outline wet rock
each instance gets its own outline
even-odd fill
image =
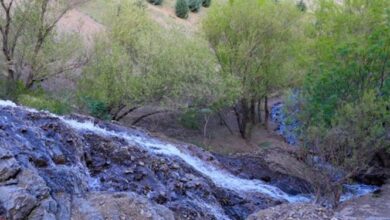
[[[171,167],[171,168],[176,170],[180,168],[180,167],[177,163],[173,163]]]
[[[52,151],[52,158],[53,162],[60,165],[61,164],[65,164],[66,162],[66,157],[59,148],[55,147]]]
[[[0,201],[3,205],[6,214],[4,215],[8,218],[17,220],[22,219],[26,219],[29,214],[38,204],[38,202],[36,198],[30,194],[29,194],[27,190],[20,188],[16,186],[8,186],[6,187],[0,187]]]
[[[158,192],[156,196],[155,195],[153,199],[156,203],[161,204],[165,204],[168,200],[168,198],[165,192]]]
[[[46,157],[40,155],[38,156],[32,155],[34,156],[30,157],[30,161],[34,163],[33,164],[37,167],[41,167],[39,168],[46,167],[48,166],[48,158],[44,158]]]
[[[183,161],[179,156],[169,156],[154,152],[146,150],[142,144],[129,142],[120,135],[114,137],[84,129],[78,130],[70,128],[69,123],[84,126],[81,122],[89,121],[103,129],[149,138],[144,132],[77,115],[71,116],[73,121],[66,122],[49,114],[39,112],[33,113],[21,108],[9,108],[5,109],[0,106],[0,124],[6,124],[0,132],[0,214],[9,219],[27,219],[27,214],[30,219],[68,219],[174,219],[223,219],[228,217],[234,219],[243,219],[256,210],[276,205],[281,201],[256,193],[243,193],[230,190],[215,185],[211,178]],[[256,160],[254,159],[236,167],[240,176],[260,179],[265,176],[271,176],[271,182],[288,178],[271,174],[261,166],[254,166],[246,173],[245,169]],[[183,150],[216,167],[223,167],[224,163],[220,163],[218,158],[192,145],[177,145],[179,150]],[[231,162],[240,164],[246,158],[239,159],[233,158]],[[27,132],[23,133],[23,128],[28,128]]]
[[[41,201],[39,207],[35,208],[29,215],[28,219],[31,220],[56,220],[57,206],[58,205],[56,201],[50,198],[43,201]]]
[[[0,182],[6,181],[16,176],[20,170],[20,166],[17,161],[13,158],[6,158],[8,157],[4,155],[6,154],[1,155],[1,152],[0,154],[0,158],[3,157],[3,159],[0,159]]]
[[[134,172],[134,168],[129,168],[125,170],[125,174],[134,174],[135,170]]]
[[[246,155],[229,156],[215,155],[217,159],[224,167],[224,168],[229,170],[233,173],[243,178],[252,179],[258,179],[271,184],[276,185],[284,191],[294,195],[303,193],[304,194],[312,193],[313,191],[310,183],[304,179],[308,176],[315,176],[313,175],[308,175],[303,172],[311,170],[307,165],[299,161],[294,157],[285,152],[275,152],[270,150],[269,152],[264,152],[256,154]]]

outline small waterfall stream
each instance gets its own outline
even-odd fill
[[[174,145],[169,143],[165,143],[155,138],[149,136],[145,134],[141,135],[136,135],[128,133],[118,133],[114,131],[110,131],[95,125],[91,122],[80,122],[62,117],[60,118],[72,128],[83,131],[88,131],[107,136],[122,138],[130,143],[134,143],[143,148],[154,153],[169,156],[175,156],[180,158],[196,170],[208,177],[218,186],[239,192],[256,192],[264,194],[277,199],[286,200],[290,202],[305,202],[310,200],[309,196],[299,195],[289,195],[278,188],[274,186],[267,184],[260,180],[251,180],[239,178],[228,172],[220,169],[198,158],[180,150]]]
[[[149,135],[144,132],[131,129],[120,129],[118,130],[99,125],[95,122],[91,120],[80,120],[67,116],[59,116],[46,112],[44,113],[53,118],[61,121],[65,125],[71,129],[76,131],[81,134],[93,134],[104,137],[120,139],[130,145],[146,151],[153,155],[179,159],[210,180],[217,186],[224,189],[234,191],[239,195],[256,193],[268,196],[277,200],[281,200],[291,202],[308,202],[312,200],[314,196],[308,195],[290,195],[277,187],[256,179],[248,179],[237,177],[228,171],[221,168],[212,162],[202,159],[189,150],[186,146],[182,146],[165,141]],[[341,199],[343,201],[372,192],[377,188],[375,187],[359,184],[354,184],[350,185],[345,185],[345,193]],[[218,219],[231,219],[226,214],[224,210],[219,206],[208,204],[201,200],[193,202],[206,210]],[[35,113],[40,113],[36,110],[17,106],[14,102],[0,100],[0,108],[4,107],[19,108],[25,111]],[[100,180],[92,178],[88,183],[91,188],[99,188]],[[275,107],[282,108],[281,103]]]
[[[194,169],[214,183],[218,187],[228,190],[233,191],[238,195],[251,195],[258,194],[265,195],[276,200],[292,202],[307,202],[312,199],[310,195],[290,195],[277,187],[256,179],[246,179],[238,177],[228,171],[221,168],[212,162],[201,159],[188,149],[187,146],[180,146],[151,136],[141,131],[130,129],[114,129],[99,125],[95,122],[91,120],[84,120],[75,119],[71,116],[58,116],[47,112],[43,113],[54,119],[60,120],[61,122],[72,130],[77,131],[81,134],[93,134],[103,137],[114,138],[122,140],[131,146],[135,146],[159,157],[165,157],[177,158]],[[225,212],[221,206],[210,204],[204,201],[201,200],[192,202],[214,216],[218,219],[232,219]],[[21,109],[26,112],[41,113],[37,110],[18,106],[13,102],[0,100],[0,107],[7,107]],[[91,178],[87,180],[91,188],[99,188],[100,183],[99,179]]]

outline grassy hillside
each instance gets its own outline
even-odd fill
[[[197,13],[190,13],[189,19],[181,19],[176,17],[174,9],[176,0],[164,0],[162,5],[158,5],[160,6],[150,4],[145,0],[137,0],[140,4],[144,5],[152,18],[163,27],[168,28],[172,28],[179,29],[187,33],[198,32],[201,20],[205,15],[209,9],[207,8],[203,8]],[[79,10],[88,15],[94,19],[98,22],[102,24],[108,24],[109,13],[117,13],[120,9],[120,4],[121,0],[108,1],[104,0],[92,0],[80,7]],[[225,0],[214,0],[212,4],[223,2]],[[133,0],[126,0],[131,1]]]

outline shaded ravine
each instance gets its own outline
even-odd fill
[[[290,195],[277,187],[259,180],[240,178],[223,169],[217,160],[209,153],[194,146],[180,143],[172,143],[152,136],[143,131],[123,127],[84,116],[73,115],[64,117],[19,106],[9,101],[0,101],[0,139],[0,143],[5,150],[10,151],[23,169],[27,169],[43,178],[51,191],[51,196],[57,203],[58,209],[70,209],[62,205],[61,195],[64,191],[71,196],[76,195],[87,198],[96,196],[87,196],[94,192],[135,192],[171,209],[178,219],[243,219],[248,215],[257,210],[285,202],[305,202],[310,200],[310,196],[304,195]],[[19,175],[8,177],[9,181],[15,178],[19,179],[23,177]],[[0,179],[0,191],[3,186]],[[71,212],[68,216],[74,216]]]

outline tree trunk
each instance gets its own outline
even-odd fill
[[[236,106],[234,109],[236,116],[240,134],[242,138],[247,139],[250,137],[251,129],[252,128],[250,116],[250,108],[246,99],[242,99],[240,102],[239,106],[238,104],[238,109]]]
[[[157,111],[146,114],[139,117],[132,122],[132,124],[133,126],[137,124],[144,119],[151,116],[162,113],[168,112],[168,110],[160,110],[162,111]]]
[[[269,112],[268,105],[268,96],[265,96],[264,101],[264,109],[265,113],[264,118],[264,124],[266,129],[268,129]]]
[[[232,130],[229,125],[225,119],[225,118],[222,112],[219,112],[218,115],[220,119],[221,124],[225,126],[229,131],[232,135],[234,134]]]
[[[257,109],[258,119],[258,123],[261,123],[262,121],[261,106],[261,99],[259,99],[257,105]]]
[[[252,99],[250,103],[250,120],[253,125],[257,124],[256,123],[256,104],[254,99]]]

